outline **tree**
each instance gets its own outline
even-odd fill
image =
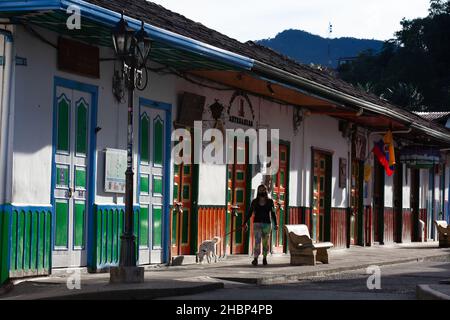
[[[428,17],[401,21],[401,30],[396,33],[394,39],[385,42],[383,48],[378,53],[368,52],[363,52],[354,60],[340,66],[337,71],[343,79],[355,85],[363,85],[370,83],[372,92],[383,97],[408,109],[423,109],[424,104],[428,109],[437,111],[450,108],[450,0],[431,0]],[[409,98],[403,97],[407,93],[412,94]]]

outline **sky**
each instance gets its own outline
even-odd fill
[[[152,0],[152,1],[202,24],[241,41],[266,39],[274,37],[278,33],[287,29],[301,29],[324,37],[328,37],[328,26],[330,22],[333,26],[332,38],[345,36],[361,38],[384,40],[391,39],[396,31],[401,30],[400,21],[404,18],[410,19],[427,15],[430,0]]]

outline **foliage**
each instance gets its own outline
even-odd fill
[[[439,111],[450,107],[450,0],[431,0],[428,17],[409,20],[404,19],[401,23],[402,29],[395,34],[395,38],[385,42],[381,51],[377,53],[372,51],[364,51],[354,60],[339,66],[338,71],[341,78],[356,85],[363,86],[370,84],[370,91],[410,110],[426,110]]]

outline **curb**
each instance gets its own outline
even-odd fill
[[[14,283],[12,281],[8,281],[1,285],[0,286],[0,298],[3,295],[5,295],[12,291],[14,287]]]
[[[325,270],[321,270],[308,272],[303,272],[292,274],[271,276],[260,278],[248,278],[226,277],[218,277],[218,279],[243,283],[261,285],[284,284],[290,283],[307,278],[314,277],[319,277],[341,273],[341,272],[365,269],[370,266],[376,265],[379,266],[385,266],[416,262],[435,261],[450,262],[450,253],[431,256],[420,258],[412,258],[390,261],[368,263]]]
[[[442,293],[438,291],[431,288],[430,285],[418,285],[416,288],[416,298],[420,300],[450,300],[450,296]]]
[[[105,291],[98,291],[86,292],[75,294],[69,294],[60,296],[44,297],[35,300],[148,300],[176,296],[191,295],[224,288],[224,283],[219,282],[217,283],[209,283],[190,287],[178,288],[145,289],[121,289]]]

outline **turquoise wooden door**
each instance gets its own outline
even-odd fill
[[[87,200],[89,145],[90,110],[92,97],[90,93],[70,89],[62,87],[56,87],[55,108],[56,115],[54,125],[56,129],[53,182],[54,229],[52,263],[52,267],[73,267],[86,265],[86,242]]]
[[[166,125],[165,112],[142,104],[140,108],[139,133],[139,202],[140,208],[138,228],[139,264],[158,263],[162,263],[163,237],[164,196],[165,198],[167,188],[164,184],[164,172],[166,164],[165,153],[165,148],[171,147],[165,145],[165,127]]]

